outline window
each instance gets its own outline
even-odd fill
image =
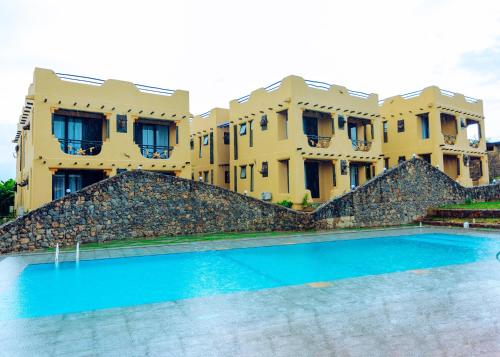
[[[254,165],[250,165],[250,192],[253,192],[254,190]]]
[[[336,166],[334,163],[332,166],[333,176],[332,174],[333,178],[332,176],[333,179],[332,184],[333,182],[333,187],[336,187],[337,185],[336,167]]]
[[[210,164],[213,164],[214,162],[214,152],[213,137],[213,133],[212,131],[209,135],[209,150]]]
[[[262,132],[263,131],[264,131],[268,129],[268,123],[267,114],[266,116],[265,114],[261,116],[260,124]]]
[[[399,156],[398,160],[398,164],[402,163],[402,162],[406,161],[406,160],[405,156]]]
[[[268,162],[262,162],[261,173],[262,177],[268,177]]]
[[[52,177],[52,198],[53,200],[61,198],[67,194],[75,192],[91,184],[95,183],[104,179],[104,175],[103,171],[95,170],[58,170]]]
[[[250,120],[249,123],[249,147],[253,147],[253,120]]]
[[[95,113],[75,111],[65,110],[61,109],[56,111],[52,118],[52,133],[59,141],[61,150],[65,153],[73,155],[98,155],[101,151],[103,136],[103,127],[105,120],[103,115],[99,113]]]
[[[169,158],[171,149],[169,145],[169,125],[155,124],[148,122],[137,122],[135,129],[135,141],[141,149],[142,155],[147,158],[161,159],[165,159]]]
[[[234,150],[234,160],[238,160],[238,140],[237,129],[238,131],[237,125],[234,125],[233,128],[234,128],[233,132],[234,132],[233,142]]]
[[[397,129],[398,133],[406,131],[405,130],[404,119],[399,119],[397,122]]]
[[[210,170],[210,183],[213,184],[214,182],[214,171],[212,170]]]
[[[389,169],[390,165],[389,167],[389,158],[384,158],[384,167],[386,170]]]
[[[208,171],[204,171],[203,174],[203,181],[207,183],[210,181],[208,181],[209,179],[208,177],[209,173]]]
[[[371,169],[370,165],[366,165],[368,166],[365,166],[365,176],[367,180],[370,180],[372,176],[371,175]]]
[[[229,145],[230,143],[230,133],[228,132],[224,132],[223,135],[223,142],[225,145]]]
[[[457,175],[458,176],[460,176],[461,172],[460,169],[461,161],[460,163],[460,159],[458,156],[456,159]]]
[[[242,179],[246,179],[246,166],[241,166],[240,169],[240,178]]]
[[[190,149],[193,150],[194,150],[194,140],[192,137],[190,140]]]
[[[383,121],[383,139],[384,143],[387,143],[388,141],[388,123],[387,121]]]
[[[203,146],[205,146],[209,144],[209,139],[208,135],[204,135],[203,138]]]
[[[224,182],[227,184],[231,183],[230,182],[230,173],[229,171],[225,171],[224,174]]]
[[[179,128],[177,125],[175,128],[175,143],[178,144],[179,142]]]
[[[417,116],[420,118],[421,130],[421,135],[422,139],[427,139],[430,137],[429,124],[429,120],[428,113],[425,113]]]
[[[199,158],[202,158],[202,139],[203,138],[199,137]]]
[[[431,164],[431,154],[421,154],[420,157],[425,161],[430,164]]]
[[[342,129],[342,131],[345,127],[345,121],[346,123],[344,116],[340,115],[338,117],[338,125],[339,129]]]
[[[116,131],[119,133],[127,133],[127,116],[125,115],[117,115],[116,118]]]
[[[234,192],[238,192],[237,181],[237,166],[234,166],[234,172],[233,170],[234,180]]]
[[[246,135],[246,131],[247,125],[248,124],[244,123],[240,125],[240,136],[242,136]]]

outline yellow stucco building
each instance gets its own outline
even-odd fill
[[[383,142],[382,147],[385,158],[385,167],[395,166],[400,160],[410,159],[413,155],[418,155],[441,170],[464,186],[469,186],[489,183],[488,162],[484,130],[483,104],[481,100],[465,96],[461,94],[443,90],[435,86],[431,86],[419,91],[391,97],[381,101],[381,107],[383,134]]]
[[[55,73],[51,70],[36,68],[19,122],[15,138],[17,158],[16,177],[17,187],[15,206],[18,213],[34,209],[52,200],[125,170],[140,169],[161,172],[187,178],[191,177],[189,142],[189,99],[187,91],[165,89],[116,80],[102,80],[94,78]]]
[[[311,202],[324,202],[347,191],[379,173],[383,170],[381,138],[381,124],[377,95],[352,91],[344,87],[321,82],[309,81],[297,76],[290,76],[265,88],[257,89],[248,95],[230,102],[229,116],[230,120],[230,189],[258,198],[275,202],[284,200],[291,201],[295,208],[299,208],[304,200]]]
[[[194,117],[191,122],[191,134],[190,138],[191,160],[193,173],[191,178],[198,180],[228,189],[230,188],[229,163],[229,109],[215,108],[210,111]]]

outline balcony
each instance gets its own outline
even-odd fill
[[[169,146],[165,146],[145,145],[138,145],[140,148],[142,155],[147,158],[152,159],[166,159],[170,158],[173,147]]]
[[[479,148],[480,140],[478,139],[469,139],[469,143],[470,147],[475,148]]]
[[[351,140],[353,149],[356,151],[368,151],[371,149],[372,141],[362,140]]]
[[[92,156],[98,155],[101,151],[103,141],[78,140],[72,139],[58,139],[62,151],[67,154],[85,156],[85,155]]]
[[[448,135],[444,134],[443,137],[444,137],[444,141],[446,145],[455,145],[456,141],[456,135]]]
[[[330,147],[331,137],[312,135],[305,135],[307,136],[307,140],[310,147],[321,148],[326,148]]]

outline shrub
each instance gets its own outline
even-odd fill
[[[287,200],[284,200],[277,202],[277,204],[288,208],[291,208],[293,204],[291,201]]]
[[[466,198],[464,203],[467,205],[471,205],[473,202],[471,198]]]
[[[303,198],[302,201],[302,205],[305,209],[305,207],[310,207],[311,205],[308,200],[308,194],[306,193]]]

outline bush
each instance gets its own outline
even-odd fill
[[[291,201],[287,200],[283,200],[279,202],[276,203],[279,205],[289,208],[291,208],[293,204]]]
[[[302,205],[304,208],[308,207],[312,206],[311,205],[308,200],[308,194],[306,193],[303,198],[302,201]]]
[[[471,205],[473,202],[471,198],[466,198],[464,203],[467,205]]]

